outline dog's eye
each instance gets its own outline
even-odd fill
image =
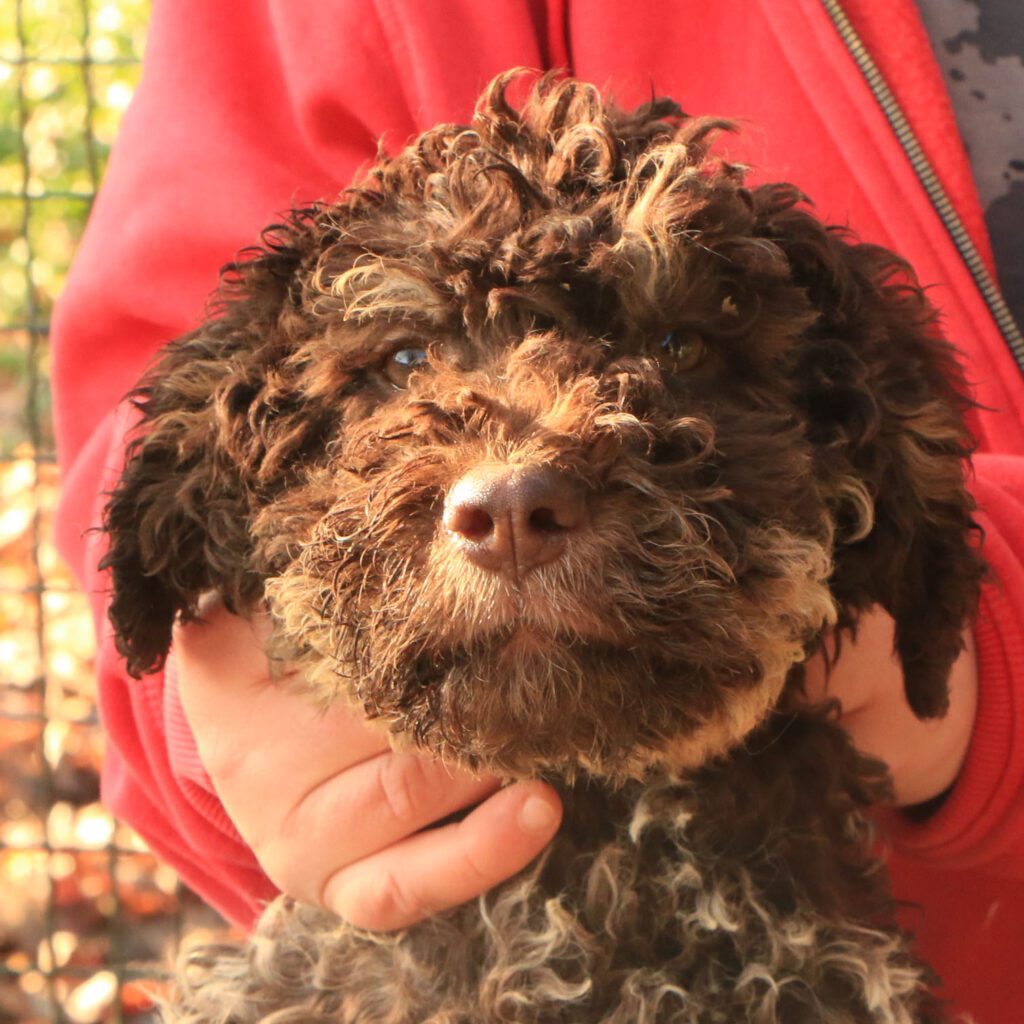
[[[428,355],[423,348],[413,347],[405,347],[394,350],[388,357],[384,366],[384,372],[395,388],[402,389],[407,388],[409,377],[413,371],[427,367],[429,363]]]
[[[673,373],[684,373],[693,369],[701,363],[707,352],[706,343],[700,335],[692,331],[670,331],[662,339],[659,345],[658,357],[662,367]]]
[[[530,329],[531,333],[545,333],[554,330],[557,326],[557,322],[553,316],[537,312],[532,314],[532,323]]]

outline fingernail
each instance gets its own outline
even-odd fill
[[[524,803],[520,811],[519,820],[522,829],[527,832],[540,832],[549,830],[559,816],[555,807],[548,801],[536,796],[530,796]]]

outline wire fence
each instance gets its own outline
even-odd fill
[[[58,486],[49,398],[49,317],[100,181],[116,128],[138,79],[149,0],[13,0],[0,13],[0,619],[0,1024],[139,1022],[153,1019],[151,996],[184,936],[208,937],[222,926],[218,917],[180,885],[174,871],[158,864],[138,837],[99,806],[99,775],[104,743],[96,712],[92,662],[93,632],[87,603],[53,549],[52,525]]]

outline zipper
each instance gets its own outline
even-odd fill
[[[917,176],[973,278],[1019,368],[1024,372],[1024,337],[993,278],[938,178],[896,98],[843,10],[840,0],[820,0],[840,37],[858,66],[888,120]]]

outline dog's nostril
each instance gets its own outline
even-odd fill
[[[534,510],[529,514],[528,524],[531,529],[543,533],[556,533],[571,529],[570,525],[559,522],[557,513],[553,508],[542,507]]]
[[[476,507],[461,506],[455,509],[449,519],[448,526],[451,531],[470,541],[478,542],[490,536],[494,529],[494,520],[486,510]]]

